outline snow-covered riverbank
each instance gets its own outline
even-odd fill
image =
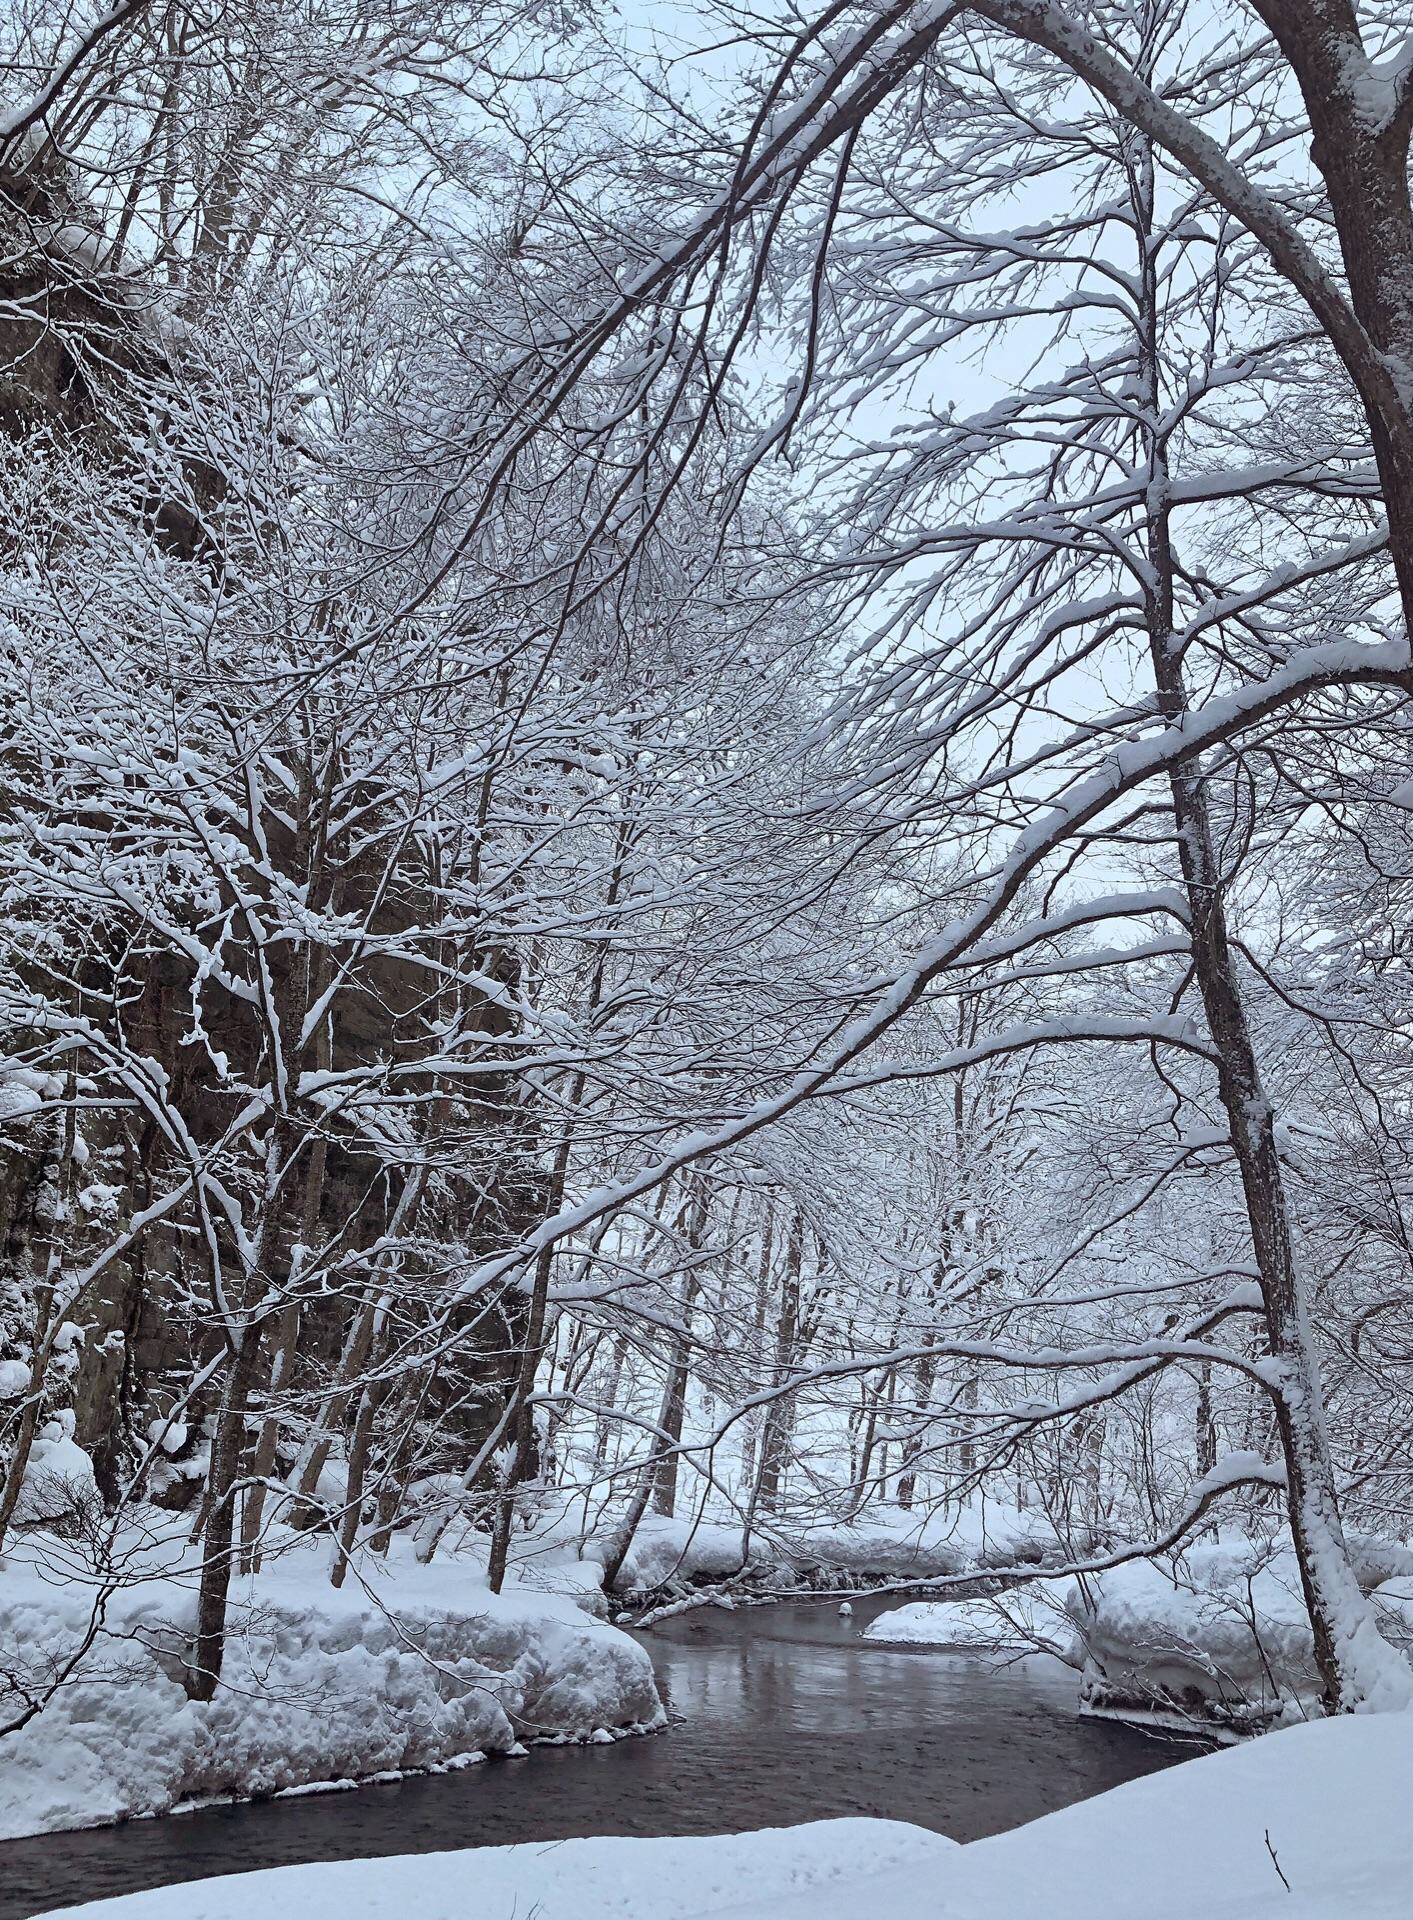
[[[1280,1534],[1266,1541],[1231,1532],[1160,1559],[1132,1561],[1081,1579],[1030,1580],[984,1599],[918,1601],[876,1617],[867,1631],[871,1641],[1007,1660],[1033,1652],[1052,1654],[1080,1671],[1082,1710],[1172,1726],[1241,1732],[1318,1714],[1320,1689],[1311,1627],[1293,1551]],[[1354,1565],[1391,1649],[1391,1669],[1413,1643],[1413,1584],[1408,1577],[1409,1550],[1395,1542],[1354,1541]]]
[[[234,1581],[229,1641],[220,1684],[210,1704],[189,1702],[181,1683],[181,1660],[193,1637],[198,1566],[186,1522],[156,1509],[136,1509],[114,1542],[82,1521],[97,1514],[87,1459],[70,1445],[66,1479],[42,1462],[49,1498],[31,1517],[66,1521],[61,1533],[41,1525],[14,1540],[0,1563],[0,1728],[34,1714],[0,1741],[0,1840],[169,1811],[192,1802],[242,1798],[458,1765],[538,1740],[602,1740],[660,1725],[662,1713],[647,1653],[604,1620],[603,1561],[614,1541],[614,1514],[586,1528],[561,1506],[515,1537],[506,1592],[492,1596],[485,1580],[486,1534],[450,1527],[429,1566],[418,1557],[442,1522],[433,1502],[423,1532],[396,1535],[386,1556],[361,1553],[343,1589],[329,1585],[330,1542],[272,1522],[260,1574]],[[754,1571],[771,1589],[832,1579],[925,1577],[1054,1548],[1053,1536],[1004,1503],[980,1502],[924,1515],[891,1510],[864,1523],[768,1532],[706,1519],[643,1517],[617,1582],[617,1594],[691,1591],[691,1582]]]
[[[209,1705],[186,1699],[174,1654],[193,1627],[195,1597],[188,1548],[170,1531],[129,1556],[125,1585],[104,1599],[76,1548],[48,1538],[10,1552],[0,1572],[0,1666],[9,1678],[6,1707],[43,1692],[102,1612],[100,1630],[73,1676],[24,1727],[0,1741],[0,1838],[101,1823],[212,1798],[238,1798],[460,1764],[542,1739],[603,1739],[661,1724],[662,1713],[648,1656],[636,1642],[582,1610],[569,1590],[543,1591],[521,1580],[492,1595],[479,1565],[461,1559],[418,1565],[406,1542],[395,1542],[386,1562],[370,1556],[340,1591],[329,1584],[327,1544],[290,1541],[257,1577],[234,1582],[232,1628],[220,1685]]]
[[[636,1527],[614,1586],[620,1595],[670,1595],[694,1584],[751,1575],[747,1583],[769,1588],[920,1582],[1017,1564],[1029,1566],[1064,1556],[1061,1544],[1043,1512],[1020,1509],[997,1499],[975,1496],[964,1502],[916,1510],[880,1503],[851,1521],[788,1522],[772,1515],[747,1528],[739,1518],[722,1514],[665,1516],[645,1513]],[[517,1538],[513,1552],[521,1565],[551,1567],[579,1554],[602,1559],[613,1547],[622,1510],[610,1507],[586,1525],[573,1502],[542,1516],[533,1529]]]
[[[173,1886],[65,1910],[75,1920],[243,1920],[254,1909],[270,1920],[401,1920],[504,1920],[530,1913],[547,1920],[872,1920],[1086,1920],[1192,1920],[1403,1920],[1413,1879],[1413,1828],[1406,1816],[1406,1783],[1413,1770],[1413,1714],[1389,1714],[1310,1723],[1142,1779],[1004,1835],[964,1846],[904,1823],[870,1820],[835,1821],[714,1839],[589,1840],[288,1868]]]

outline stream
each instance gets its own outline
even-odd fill
[[[0,1920],[154,1885],[275,1865],[594,1835],[712,1834],[851,1814],[908,1820],[965,1841],[1003,1830],[1191,1756],[1194,1746],[1076,1715],[1076,1677],[1049,1660],[996,1670],[976,1661],[863,1643],[859,1629],[900,1597],[855,1601],[852,1619],[839,1619],[834,1603],[698,1610],[666,1620],[645,1636],[673,1724],[666,1733],[601,1746],[539,1748],[529,1758],[347,1791],[309,1794],[5,1843],[0,1849]]]

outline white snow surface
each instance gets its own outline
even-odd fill
[[[0,1740],[0,1838],[104,1822],[209,1798],[242,1798],[314,1784],[441,1766],[515,1748],[520,1740],[601,1738],[662,1724],[662,1712],[647,1652],[628,1636],[587,1615],[570,1595],[517,1587],[492,1595],[478,1566],[451,1560],[422,1568],[407,1553],[384,1566],[372,1560],[339,1592],[328,1583],[328,1546],[299,1541],[256,1576],[233,1581],[232,1630],[219,1687],[209,1705],[187,1700],[171,1652],[194,1628],[195,1593],[185,1549],[169,1536],[134,1555],[147,1577],[109,1597],[103,1634],[70,1681],[25,1728]],[[39,1687],[83,1634],[96,1593],[76,1565],[62,1567],[63,1545],[34,1537],[8,1553],[0,1568],[0,1667]],[[0,1725],[13,1715],[14,1695],[0,1685]]]
[[[18,1358],[0,1359],[0,1400],[18,1399],[29,1391],[31,1376],[30,1367]]]
[[[70,1515],[83,1504],[97,1501],[97,1488],[91,1459],[56,1422],[50,1422],[35,1438],[22,1480],[14,1518],[17,1525],[36,1525]]]
[[[1133,1561],[1070,1587],[1069,1608],[1087,1652],[1083,1694],[1095,1706],[1191,1707],[1256,1723],[1319,1695],[1313,1640],[1294,1553],[1282,1543],[1268,1545],[1234,1534],[1188,1547],[1174,1562]]]
[[[1377,1620],[1384,1637],[1406,1651],[1413,1650],[1413,1577],[1407,1575],[1391,1579],[1376,1587],[1371,1596]]]
[[[670,1519],[651,1513],[640,1522],[615,1584],[622,1592],[649,1591],[677,1577],[684,1580],[723,1578],[740,1571],[742,1564],[743,1528],[708,1520]],[[606,1542],[591,1542],[585,1550],[591,1554],[606,1552]]]
[[[959,1507],[912,1511],[878,1506],[855,1522],[786,1525],[774,1520],[758,1522],[749,1541],[749,1563],[758,1568],[775,1569],[782,1587],[816,1570],[880,1580],[926,1578],[1015,1562],[1032,1563],[1060,1550],[1053,1529],[1043,1515],[990,1499],[977,1499]],[[745,1534],[741,1522],[683,1516],[670,1519],[651,1513],[641,1521],[615,1584],[621,1592],[649,1591],[676,1580],[725,1578],[742,1570]],[[607,1520],[598,1536],[585,1543],[585,1554],[602,1555],[614,1529]],[[561,1528],[544,1534],[544,1543],[561,1536]]]
[[[270,1920],[494,1920],[791,1920],[1061,1920],[1357,1920],[1405,1920],[1413,1877],[1413,1824],[1406,1816],[1406,1782],[1413,1773],[1413,1713],[1394,1713],[1310,1722],[1153,1774],[1015,1831],[965,1846],[903,1823],[858,1818],[710,1839],[596,1839],[276,1869],[159,1889],[64,1910],[64,1920],[242,1920],[255,1910]]]
[[[858,1570],[888,1578],[926,1577],[1014,1563],[1032,1563],[1060,1549],[1052,1526],[1039,1510],[1024,1510],[995,1499],[978,1497],[958,1507],[940,1506],[927,1512],[877,1505],[853,1523],[818,1528],[779,1530],[779,1537],[799,1564]]]
[[[961,1653],[977,1653],[1004,1659],[1035,1652],[1053,1654],[1071,1664],[1081,1664],[1073,1622],[1066,1610],[1067,1582],[1031,1581],[989,1598],[912,1603],[876,1616],[863,1633],[864,1639],[888,1644],[917,1645]]]

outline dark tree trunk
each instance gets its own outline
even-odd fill
[[[1192,964],[1214,1050],[1219,1091],[1239,1172],[1260,1284],[1271,1370],[1269,1378],[1287,1479],[1287,1509],[1312,1629],[1316,1661],[1330,1710],[1348,1710],[1362,1703],[1367,1682],[1360,1665],[1378,1659],[1377,1631],[1354,1576],[1344,1539],[1324,1424],[1319,1370],[1309,1328],[1277,1143],[1275,1116],[1259,1068],[1225,916],[1225,881],[1212,828],[1204,767],[1195,757],[1174,767],[1169,777],[1176,845],[1187,900]],[[1151,475],[1147,540],[1151,572],[1145,607],[1151,661],[1162,714],[1168,725],[1180,725],[1190,708],[1175,631],[1174,560],[1166,445],[1145,430]],[[1150,418],[1159,418],[1159,299],[1153,249],[1147,242],[1153,223],[1152,151],[1136,140],[1136,206],[1140,243],[1141,378]]]
[[[208,1477],[208,1495],[193,1658],[184,1675],[187,1697],[200,1702],[212,1699],[224,1658],[228,1596],[234,1553],[235,1486],[245,1448],[247,1419],[260,1355],[262,1327],[257,1321],[245,1328],[232,1363],[218,1416]]]

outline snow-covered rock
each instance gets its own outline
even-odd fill
[[[43,1105],[40,1086],[29,1082],[40,1080],[38,1075],[21,1076],[13,1073],[0,1077],[0,1127],[29,1120]]]
[[[1407,1652],[1413,1652],[1413,1577],[1404,1576],[1388,1580],[1374,1589],[1371,1598],[1379,1625],[1384,1637]]]
[[[65,1519],[98,1497],[92,1461],[57,1422],[51,1422],[36,1436],[24,1474],[14,1518],[18,1525],[31,1526]]]
[[[1364,1534],[1349,1534],[1347,1543],[1357,1579],[1366,1594],[1390,1580],[1413,1578],[1413,1549],[1402,1543]]]
[[[31,1370],[28,1364],[16,1358],[0,1359],[0,1401],[19,1399],[28,1392],[31,1379]]]

